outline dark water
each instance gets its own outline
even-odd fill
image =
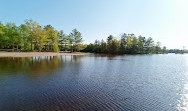
[[[139,55],[117,56],[113,57],[107,56],[68,56],[48,57],[18,58],[0,58],[0,111],[78,111],[129,111],[165,111],[188,110],[188,55],[166,54],[168,55]]]

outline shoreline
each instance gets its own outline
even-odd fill
[[[80,52],[76,53],[78,52],[68,53],[62,53],[48,52],[0,52],[0,57],[32,57],[47,56],[59,56],[74,55],[86,55],[86,53],[78,53]]]

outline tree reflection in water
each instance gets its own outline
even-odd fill
[[[0,76],[10,74],[18,74],[23,73],[31,75],[35,75],[47,73],[52,74],[54,74],[52,73],[60,68],[62,69],[66,64],[63,63],[66,62],[77,62],[80,57],[83,57],[81,56],[48,56],[44,57],[31,57],[13,58],[0,58]]]

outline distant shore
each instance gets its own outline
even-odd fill
[[[61,53],[47,52],[0,52],[0,57],[28,57],[43,56],[58,56],[63,55],[61,56],[70,55],[86,55],[86,53],[79,53],[75,52],[71,53],[63,53],[65,52]]]

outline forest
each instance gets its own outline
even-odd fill
[[[135,34],[125,34],[125,33],[121,35],[121,39],[119,40],[118,40],[112,35],[108,36],[107,38],[107,42],[103,41],[105,40],[98,41],[100,40],[96,40],[94,44],[90,44],[82,51],[85,52],[103,53],[118,54],[144,54],[157,53],[155,54],[167,53],[168,51],[165,46],[163,47],[161,47],[161,43],[159,42],[155,43],[153,39],[151,37],[147,38],[140,35],[139,37],[136,37]]]
[[[95,53],[119,54],[145,54],[154,53],[158,54],[163,53],[167,53],[168,51],[165,46],[163,47],[162,47],[160,42],[154,42],[154,41],[151,37],[147,38],[140,35],[137,38],[135,34],[125,34],[125,33],[120,36],[120,40],[119,40],[115,37],[112,34],[108,36],[106,41],[102,40],[97,40],[93,43],[88,44],[83,44],[83,38],[81,32],[74,28],[70,34],[65,34],[62,29],[59,31],[50,25],[47,25],[43,27],[36,22],[31,19],[27,20],[25,20],[25,23],[20,25],[21,26],[17,26],[13,23],[8,23],[4,24],[0,22],[0,51],[12,51],[23,52],[28,51],[49,52],[57,52],[61,51],[78,52],[76,51]]]
[[[82,38],[81,34],[77,29],[73,29],[71,33],[68,35],[64,34],[63,30],[58,31],[53,27],[51,25],[47,25],[43,27],[39,25],[36,21],[34,21],[31,19],[27,20],[25,20],[25,24],[21,24],[20,26],[17,26],[13,23],[6,23],[6,25],[2,25],[4,24],[0,23],[0,48],[1,50],[16,51],[37,51],[42,52],[40,51],[46,52],[50,51],[51,52],[59,52],[60,50],[64,50],[77,51],[81,50],[82,44],[81,46]]]

